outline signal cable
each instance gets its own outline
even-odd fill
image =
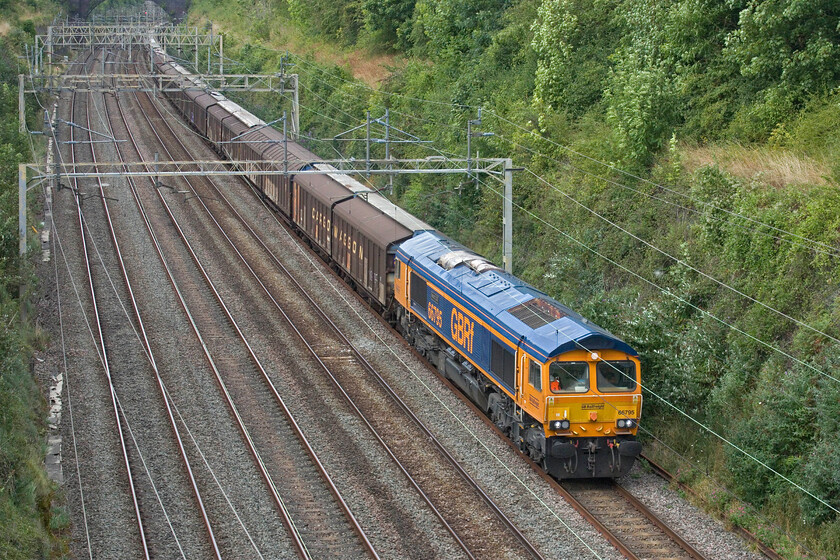
[[[560,193],[567,198],[609,224],[660,253],[672,259],[678,263],[694,271],[721,286],[726,288],[758,305],[783,317],[797,324],[802,327],[828,338],[835,342],[840,343],[840,339],[826,333],[775,308],[762,302],[730,285],[717,279],[706,273],[692,266],[683,260],[668,253],[657,247],[649,242],[638,237],[616,223],[611,221],[602,215],[584,205],[542,177],[538,175],[531,170],[526,168],[526,169],[534,178]],[[814,367],[807,363],[764,343],[764,341],[755,340],[776,351],[781,352],[787,357],[806,367],[815,371],[839,383],[840,379],[834,377]],[[624,188],[625,186],[605,178],[584,171],[581,169],[578,170]],[[743,334],[746,334],[728,323],[723,322],[725,325]],[[677,192],[670,189],[665,189],[673,192]],[[815,248],[815,251],[822,252]],[[539,154],[538,155],[545,156],[545,154]],[[519,145],[519,147],[527,147]],[[327,118],[325,115],[320,115]]]
[[[667,257],[705,277],[710,280],[759,305],[805,328],[832,340],[840,344],[840,339],[826,333],[773,307],[762,302],[726,283],[721,281],[702,271],[692,266],[683,260],[668,253],[633,234],[621,226],[581,203],[548,181],[531,170],[527,168],[525,170],[536,179],[555,190],[575,203],[609,224]],[[840,379],[834,377],[805,362],[786,353],[756,338],[756,341],[778,352],[795,361],[801,365],[829,378],[836,382],[840,383]],[[732,325],[710,314],[708,314],[728,327],[744,335],[751,336]],[[437,151],[443,155],[442,151]],[[320,116],[328,118],[324,115]]]
[[[840,340],[810,325],[766,304],[694,267],[633,234],[619,225],[579,202],[531,170],[526,168],[526,171],[539,181],[556,190],[574,202],[621,231],[680,264],[685,266],[714,282],[763,307],[803,327],[839,343]],[[840,383],[839,379],[757,338],[727,322],[693,305],[692,306],[728,327],[779,353],[803,366],[831,379],[836,382]],[[321,117],[330,118],[325,115],[318,113]],[[658,289],[663,290],[658,285],[654,284]],[[600,179],[608,181],[605,177]]]
[[[736,222],[730,221],[725,218],[671,201],[656,195],[648,193],[604,176],[587,170],[568,161],[564,161],[530,147],[499,133],[494,133],[494,137],[507,143],[516,148],[524,150],[531,154],[554,162],[587,176],[606,183],[635,193],[645,197],[704,217],[747,232],[763,236],[817,253],[840,258],[840,252],[831,246],[815,240],[799,236],[810,243],[801,243],[789,238],[758,230],[753,226]],[[458,124],[433,121],[394,109],[390,109],[391,114],[461,130]],[[700,205],[709,206],[711,210],[722,210],[699,199],[671,189],[659,184],[646,181],[668,192],[673,192]],[[755,223],[774,229],[773,226],[755,219],[748,218]],[[533,137],[539,140],[549,140],[544,137],[531,132]],[[728,215],[742,216],[746,220],[748,217],[729,211]],[[833,250],[820,249],[816,245],[821,245]],[[494,113],[490,112],[494,116],[498,116]]]
[[[610,164],[596,159],[576,151],[567,146],[541,135],[537,135],[532,131],[492,111],[488,111],[488,113],[518,129],[534,136],[568,152],[626,176],[674,194],[688,199],[713,209],[748,221],[756,225],[760,225],[776,231],[823,247],[830,250],[832,255],[837,255],[835,247],[785,230],[755,219],[697,199],[663,185],[641,177]]]
[[[736,288],[717,279],[693,267],[684,261],[662,250],[650,243],[636,236],[627,230],[579,202],[531,170],[526,168],[526,171],[539,181],[556,190],[574,202],[621,231],[664,255],[685,266],[718,284],[783,317],[803,327],[839,343],[840,340],[812,326],[766,304],[742,292]],[[840,383],[839,379],[757,338],[727,322],[691,304],[691,306],[704,313],[728,327],[779,353],[803,366],[831,379],[836,382]],[[645,281],[664,291],[661,287],[645,279]],[[323,117],[328,117],[318,114]]]

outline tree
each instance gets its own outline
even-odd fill
[[[462,63],[463,57],[476,58],[490,45],[493,32],[501,28],[503,21],[501,15],[511,0],[420,0],[415,7],[415,25],[412,38],[417,45],[423,44],[428,55],[439,60],[455,65]]]
[[[727,54],[740,65],[742,75],[750,81],[756,89],[777,88],[787,90],[800,100],[809,95],[823,93],[836,86],[840,77],[840,5],[834,0],[751,0],[748,6],[740,12],[738,28],[731,33],[727,40]]]
[[[538,18],[532,25],[534,36],[531,44],[538,57],[535,94],[538,100],[552,107],[577,115],[584,112],[600,99],[608,78],[610,65],[609,56],[613,51],[620,37],[620,28],[615,21],[615,10],[619,3],[615,0],[544,0],[539,7]]]
[[[410,47],[410,29],[413,24],[413,18],[415,7],[415,0],[364,0],[362,7],[364,15],[366,28],[376,39],[376,41],[390,48],[406,50]]]

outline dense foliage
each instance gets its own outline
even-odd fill
[[[36,23],[40,24],[45,17],[42,10],[56,11],[55,7],[40,1],[30,1],[20,5],[0,1],[0,111],[5,117],[0,123],[0,241],[0,386],[0,557],[10,559],[47,557],[60,549],[49,533],[50,527],[57,528],[51,505],[54,488],[46,476],[43,465],[45,448],[44,421],[46,411],[45,402],[31,374],[33,330],[31,322],[21,322],[20,283],[34,284],[31,267],[18,258],[18,163],[32,161],[31,148],[24,135],[18,133],[18,73],[24,71],[16,57],[24,52],[24,44],[33,44]],[[29,112],[30,123],[38,121],[32,106]]]
[[[510,157],[525,170],[515,174],[515,272],[625,338],[640,351],[645,369],[645,433],[648,449],[701,491],[709,508],[773,541],[783,552],[840,556],[840,374],[840,190],[840,7],[836,2],[789,0],[437,0],[241,2],[194,0],[192,18],[210,17],[226,30],[226,52],[254,71],[276,71],[285,46],[305,44],[316,56],[291,57],[302,83],[302,125],[311,148],[327,157],[364,157],[364,145],[328,140],[362,123],[367,109],[378,119],[388,107],[392,124],[431,143],[394,145],[396,158],[465,154],[467,122],[483,107],[483,119],[473,130],[494,132],[496,136],[471,139],[481,156]],[[440,229],[500,262],[501,253],[501,205],[497,183],[434,176],[395,177],[394,199]],[[338,50],[360,47],[395,54],[390,75],[374,88],[354,80],[354,67],[324,62]],[[277,118],[282,108],[277,99],[243,99],[265,117]],[[260,19],[258,32],[241,23]]]

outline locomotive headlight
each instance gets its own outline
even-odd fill
[[[618,429],[633,429],[636,425],[636,421],[633,419],[629,419],[622,418],[618,419],[616,424]]]
[[[568,430],[570,427],[570,423],[568,419],[558,420],[551,421],[549,425],[550,429],[555,431],[562,430]]]

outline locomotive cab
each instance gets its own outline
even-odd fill
[[[607,349],[594,351],[576,350],[564,354],[549,363],[543,368],[547,377],[544,394],[546,415],[544,419],[545,449],[545,461],[547,470],[559,478],[588,476],[603,477],[614,477],[623,475],[629,470],[641,450],[640,444],[635,441],[642,404],[639,382],[640,369],[638,358],[616,350]]]

